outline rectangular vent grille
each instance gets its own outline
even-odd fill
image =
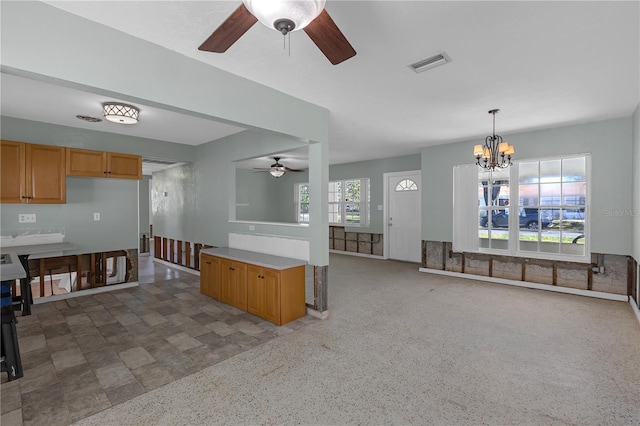
[[[445,64],[452,61],[448,54],[443,51],[428,57],[416,62],[409,65],[410,68],[417,73]]]

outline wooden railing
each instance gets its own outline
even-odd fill
[[[154,236],[154,258],[160,259],[181,266],[196,270],[200,270],[199,258],[201,248],[212,248],[213,246],[200,243],[195,243],[167,238],[160,236]]]

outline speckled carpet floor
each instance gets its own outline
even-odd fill
[[[463,425],[491,424],[562,425],[640,425],[640,326],[629,304],[420,273],[417,265],[331,254],[329,272],[329,320],[310,323],[187,376],[80,420],[77,424],[96,425],[372,424]]]

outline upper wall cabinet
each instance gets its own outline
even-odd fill
[[[66,159],[66,173],[68,176],[101,177],[131,179],[142,180],[142,163],[141,156],[136,155],[116,153],[97,151],[73,148],[67,148]]]
[[[66,200],[65,147],[31,144],[20,142],[2,140],[0,159],[1,164],[0,177],[1,181],[0,202],[5,203],[19,203],[64,204]]]

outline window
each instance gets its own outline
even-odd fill
[[[471,165],[454,167],[454,249],[461,251],[482,251],[529,257],[535,257],[588,262],[590,254],[588,248],[588,183],[590,155],[521,161],[507,169],[489,172]],[[465,199],[472,196],[476,198],[474,209]],[[466,211],[475,211],[474,218]],[[468,189],[475,186],[474,195]]]
[[[296,187],[295,199],[296,203],[297,221],[300,223],[309,223],[309,183],[304,183],[302,184],[297,184]]]
[[[329,182],[328,193],[328,205],[329,223],[351,226],[366,226],[369,222],[369,179],[354,179],[350,180],[335,181]],[[296,213],[299,223],[309,223],[309,187],[308,183],[296,184]]]
[[[418,187],[416,183],[412,180],[410,179],[406,179],[401,181],[396,185],[395,192],[410,191],[418,191]]]
[[[526,212],[527,220],[520,220],[518,236],[518,250],[524,252],[538,252],[584,256],[586,239],[585,228],[585,210],[587,198],[587,158],[580,157],[520,162],[518,169],[519,190],[518,197],[519,210]]]

